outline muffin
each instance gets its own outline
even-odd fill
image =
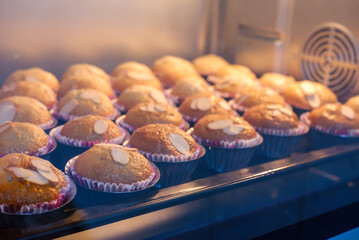
[[[55,167],[48,161],[35,157],[17,153],[12,153],[0,158],[0,211],[4,213],[20,214],[39,213],[43,213],[59,207],[63,202],[70,187],[69,181],[61,171]]]
[[[187,77],[198,76],[198,74],[192,63],[182,58],[170,56],[165,56],[155,61],[151,69],[161,82],[164,87],[167,88],[174,86],[176,82],[180,79]]]
[[[40,68],[35,67],[35,68],[24,69],[22,70],[18,70],[12,73],[6,80],[4,84],[5,86],[15,84],[21,81],[25,81],[36,82],[42,83],[46,85],[56,92],[59,88],[59,83],[57,78],[51,73],[44,70]]]
[[[122,112],[126,112],[133,107],[140,103],[168,103],[168,102],[164,94],[160,91],[159,90],[149,86],[135,85],[134,85],[124,90],[121,94],[116,100],[115,107],[121,111]]]
[[[297,109],[298,109],[297,113],[302,113],[319,107],[324,104],[329,103],[334,103],[338,101],[337,96],[331,90],[321,83],[304,80],[305,81],[296,82],[288,86],[282,93],[283,96],[286,102]]]
[[[248,109],[243,116],[244,120],[250,123],[263,138],[263,143],[261,144],[260,151],[261,155],[271,158],[279,158],[288,156],[295,151],[300,140],[308,131],[308,127],[300,121],[295,113],[289,109],[281,105],[265,104],[261,105],[257,105]]]
[[[101,92],[91,89],[80,89],[70,91],[64,96],[58,104],[55,109],[55,116],[60,119],[67,121],[78,117],[87,115],[92,114],[103,116],[113,120],[117,117],[117,110],[115,110],[110,99],[106,95]]]
[[[208,92],[208,93],[211,91],[208,85],[203,78],[200,78],[194,77],[192,78],[186,78],[177,82],[172,88],[166,90],[166,94],[170,100],[171,100],[177,105],[181,104],[185,98],[192,96],[196,94]]]
[[[61,81],[60,86],[58,93],[59,96],[62,97],[68,93],[70,91],[76,89],[93,89],[99,91],[103,93],[110,98],[113,98],[114,96],[110,83],[99,77],[94,75],[84,74],[80,75],[73,75],[68,78]]]
[[[168,124],[149,124],[135,130],[129,140],[127,145],[130,147],[134,147],[149,160],[155,162],[161,173],[161,179],[157,185],[157,186],[162,187],[179,183],[185,181],[193,172],[198,163],[196,160],[200,159],[204,154],[204,149],[199,145],[195,141],[191,136],[191,135],[178,128],[174,125]]]
[[[183,102],[179,107],[179,111],[182,115],[185,120],[191,123],[195,123],[202,117],[209,114],[216,114],[214,113],[230,115],[236,114],[231,108],[227,101],[222,98],[213,95],[209,93],[200,93],[187,98]]]
[[[230,64],[227,61],[221,57],[214,54],[208,54],[195,58],[192,62],[193,64],[198,73],[203,76],[213,75],[214,74],[220,69]]]
[[[213,74],[207,77],[207,80],[212,83],[215,83],[227,77],[233,76],[247,79],[256,80],[257,78],[255,74],[247,67],[240,65],[225,65]]]
[[[301,119],[310,126],[311,130],[311,147],[314,149],[338,145],[343,144],[359,142],[359,114],[350,107],[339,103],[333,103],[329,104],[325,104],[320,107],[309,112],[301,115]]]
[[[0,99],[2,99],[13,96],[24,96],[34,98],[43,104],[49,109],[53,108],[55,105],[57,101],[57,96],[55,92],[50,89],[47,85],[41,83],[25,81],[21,81],[17,83],[4,86],[0,92]]]
[[[152,71],[149,67],[144,64],[133,61],[127,61],[129,62],[125,62],[116,66],[114,70],[112,71],[111,75],[112,77],[116,77],[124,73],[125,72],[131,71],[140,72],[152,73]]]
[[[138,85],[150,86],[162,91],[162,86],[160,82],[156,77],[151,71],[137,70],[125,70],[127,71],[122,71],[122,73],[114,77],[113,76],[112,85],[113,89],[117,92],[120,93],[130,86],[137,85]]]
[[[276,104],[284,106],[288,106],[287,105],[282,96],[281,96],[273,90],[269,88],[265,87],[266,88],[253,88],[245,89],[245,88],[240,92],[242,93],[237,93],[237,95],[230,103],[233,109],[234,109],[238,112],[242,113],[246,111],[250,108],[257,105],[264,104]]]
[[[122,127],[131,132],[138,128],[148,124],[155,123],[172,124],[184,130],[188,129],[188,123],[184,121],[181,114],[177,110],[177,109],[163,103],[156,104],[154,103],[143,103],[137,105],[132,108],[124,115],[120,117],[116,122]]]
[[[203,145],[206,149],[206,153],[205,157],[207,165],[218,172],[223,172],[235,170],[246,167],[254,154],[257,146],[261,144],[262,138],[249,123],[242,119],[242,118],[229,115],[219,114],[211,114],[203,117],[189,131],[196,141]]]
[[[11,153],[24,153],[30,155],[37,156],[41,156],[47,153],[52,150],[54,143],[52,139],[48,137],[42,129],[35,125],[30,123],[14,122],[6,122],[0,126],[0,156]]]
[[[128,192],[142,190],[149,186],[155,177],[155,170],[148,160],[135,149],[113,144],[97,144],[85,152],[71,160],[70,161],[67,166],[66,173],[73,177],[76,183],[86,188],[99,191],[116,193],[121,192]]]
[[[58,122],[51,115],[45,105],[33,98],[20,96],[15,96],[7,98],[0,100],[0,125],[7,121],[18,122],[26,122],[34,124],[45,130],[49,129],[55,126]]]
[[[242,91],[246,91],[253,88],[258,88],[260,87],[258,83],[249,77],[244,75],[240,76],[228,76],[223,78],[214,84],[214,92],[218,95],[225,98],[232,98],[236,97],[237,93]]]
[[[61,81],[66,81],[64,80],[70,79],[77,76],[86,76],[88,75],[96,77],[96,78],[100,78],[106,81],[106,82],[110,82],[110,78],[108,74],[102,69],[94,65],[88,64],[73,64],[64,72]]]
[[[279,93],[281,93],[291,84],[295,83],[297,81],[291,76],[287,76],[283,74],[273,72],[269,72],[262,75],[259,79],[261,85],[268,87],[274,90]]]
[[[359,95],[352,97],[345,102],[345,105],[351,108],[356,112],[358,113],[359,111]]]

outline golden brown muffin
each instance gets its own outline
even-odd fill
[[[13,96],[24,96],[34,98],[41,102],[42,103],[49,109],[53,107],[56,103],[57,99],[57,96],[55,92],[50,89],[47,85],[41,83],[24,81],[22,82],[18,82],[17,84],[13,84],[5,86],[4,85],[2,89],[0,92],[0,99],[2,99]]]
[[[98,115],[106,117],[111,117],[115,114],[115,110],[110,99],[106,95],[101,92],[91,89],[80,89],[78,90],[73,90],[68,92],[61,100],[56,107],[59,115],[64,116],[72,115],[77,117],[92,114]]]
[[[17,153],[12,153],[0,158],[0,204],[7,204],[16,206],[20,206],[48,202],[53,200],[57,200],[61,189],[67,185],[64,175],[60,170],[56,168],[48,161],[35,157]]]
[[[225,77],[221,80],[215,83],[214,88],[214,90],[222,96],[228,98],[232,98],[236,96],[236,94],[242,91],[246,91],[253,88],[260,88],[259,84],[255,81],[247,76],[243,75],[244,76],[231,76]]]
[[[241,94],[238,93],[236,97],[233,101],[234,105],[233,107],[238,110],[242,109],[244,111],[251,107],[262,104],[278,104],[284,106],[286,106],[286,102],[284,101],[283,97],[279,95],[279,94],[269,88],[251,88],[246,91],[241,93]]]
[[[18,70],[12,73],[6,80],[4,84],[4,85],[8,85],[15,84],[21,81],[24,81],[39,82],[44,84],[51,88],[53,91],[57,91],[59,87],[59,83],[57,78],[51,73],[44,70],[36,67],[37,68],[33,68]]]
[[[193,64],[198,73],[205,76],[215,74],[217,71],[225,66],[229,65],[229,64],[226,60],[221,57],[214,54],[208,54],[195,58],[192,62]]]
[[[102,69],[94,65],[88,64],[73,64],[75,65],[71,65],[63,74],[61,81],[67,80],[67,79],[75,77],[76,79],[76,76],[88,76],[86,75],[94,76],[98,78],[100,78],[108,82],[110,82],[110,78],[108,74]]]
[[[311,110],[320,106],[327,103],[334,103],[338,101],[337,96],[331,90],[321,83],[304,80],[305,81],[296,82],[288,86],[282,93],[283,96],[286,102],[295,107],[304,110]]]
[[[281,105],[263,104],[264,105],[259,105],[252,107],[245,112],[243,116],[244,120],[245,120],[255,127],[284,130],[297,128],[299,125],[299,121],[297,115],[292,111],[286,108]]]
[[[37,153],[39,149],[48,146],[48,137],[42,129],[35,125],[30,123],[14,122],[6,122],[0,126],[0,155],[11,153],[25,153],[31,155]]]
[[[156,77],[151,71],[137,70],[125,70],[127,71],[122,71],[122,73],[113,78],[112,82],[112,86],[115,91],[120,92],[124,91],[127,88],[134,85],[139,85],[150,86],[155,88],[159,90],[162,90],[162,86],[160,82]]]
[[[271,88],[276,91],[280,93],[284,91],[289,85],[294,83],[297,81],[291,76],[287,76],[283,74],[273,72],[269,72],[262,75],[259,79],[260,83],[264,86]]]
[[[208,93],[200,93],[187,98],[183,101],[179,108],[179,112],[186,118],[184,119],[194,122],[206,115],[218,113],[219,114],[229,114],[233,116],[234,112],[229,105],[223,98],[217,97],[212,94]]]
[[[217,82],[227,77],[234,76],[242,78],[256,80],[257,78],[255,74],[247,67],[241,65],[235,64],[237,65],[228,65],[224,66],[221,68],[215,73],[211,75],[207,78],[207,80],[213,83]]]
[[[198,80],[194,80],[198,78],[186,78],[176,83],[173,87],[168,90],[168,94],[174,99],[176,99],[175,104],[180,103],[186,98],[192,96],[196,94],[207,92],[211,92],[210,91],[208,84],[203,80],[204,81]]]
[[[160,80],[164,87],[170,87],[174,86],[177,81],[183,78],[187,77],[198,76],[198,74],[192,63],[182,58],[170,56],[164,56],[154,62],[152,69],[155,74]]]
[[[211,114],[205,116],[198,121],[193,128],[193,134],[200,138],[204,139],[208,139],[218,141],[234,141],[240,139],[251,139],[256,138],[257,134],[254,128],[247,122],[240,117],[235,117],[230,115],[216,114]]]
[[[345,102],[345,105],[351,107],[355,112],[359,112],[359,95],[352,97]]]
[[[308,118],[311,122],[312,127],[318,125],[325,128],[337,130],[342,130],[359,129],[359,114],[354,111],[353,109],[346,105],[338,103],[326,104],[316,109],[315,109],[308,113]]]
[[[67,137],[78,140],[92,141],[101,142],[107,142],[114,139],[120,138],[124,133],[122,133],[115,123],[108,119],[97,115],[87,115],[82,117],[71,120],[64,124],[60,132],[61,135]]]
[[[152,71],[149,67],[144,64],[133,61],[127,61],[129,62],[125,62],[116,66],[116,68],[112,71],[111,76],[116,77],[128,71],[143,72],[152,73]]]
[[[149,124],[135,130],[131,136],[129,140],[129,145],[136,148],[141,151],[149,153],[153,153],[177,156],[183,155],[194,154],[197,149],[196,143],[192,136],[180,129],[174,125],[170,124]]]
[[[116,102],[118,105],[124,108],[124,111],[127,111],[136,105],[140,103],[150,103],[148,102],[157,103],[167,103],[167,100],[163,93],[157,89],[154,88],[149,86],[136,85],[132,85],[134,86],[129,87],[124,91],[121,94],[117,99]]]
[[[125,124],[127,124],[133,128],[141,127],[148,124],[155,123],[161,123],[172,124],[178,126],[182,125],[184,120],[179,112],[174,108],[162,103],[158,104],[152,103],[143,103],[135,106],[128,111],[125,116],[123,120]]]
[[[147,159],[137,151],[137,149],[123,147],[123,146],[111,144],[96,144],[77,158],[74,164],[73,169],[79,174],[84,177],[106,183],[127,184],[132,184],[139,181],[148,179],[151,175],[153,171]]]
[[[37,125],[41,125],[50,123],[52,119],[51,115],[45,105],[33,98],[20,96],[15,96],[7,98],[0,100],[0,125],[7,121],[20,122],[26,122],[31,123]]]
[[[62,97],[70,91],[76,89],[93,89],[102,92],[107,96],[111,98],[114,96],[110,83],[107,82],[103,79],[94,75],[84,74],[82,75],[73,75],[68,78],[61,81],[60,86],[58,93],[59,96]]]

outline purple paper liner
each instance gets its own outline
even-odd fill
[[[115,109],[116,109],[123,114],[127,113],[128,109],[126,109],[126,107],[117,103],[116,99],[115,98],[112,102]]]
[[[49,130],[56,126],[58,123],[57,119],[55,117],[51,116],[51,120],[47,123],[45,123],[37,125],[39,127],[44,130],[44,131]]]
[[[78,185],[91,190],[109,193],[125,193],[141,191],[153,186],[159,181],[160,177],[160,172],[156,165],[149,161],[149,165],[150,164],[153,171],[149,178],[141,181],[136,182],[132,184],[126,184],[106,183],[84,177],[82,176],[73,169],[73,165],[76,160],[79,157],[77,156],[68,161],[65,167],[65,172]]]
[[[178,106],[183,102],[184,98],[181,98],[177,96],[171,94],[172,89],[170,88],[171,89],[166,89],[164,92],[167,99],[171,101],[177,106]]]
[[[58,111],[57,106],[55,106],[53,110],[53,115],[59,120],[66,121],[72,120],[83,116],[73,115],[64,115],[59,112]],[[115,107],[114,109],[114,113],[112,115],[108,116],[103,116],[113,121],[114,120],[121,114]]]
[[[124,122],[124,117],[125,119],[126,115],[123,115],[116,119],[115,123],[119,126],[125,129],[129,132],[131,133],[135,131],[138,127],[134,127]],[[178,127],[177,125],[177,127],[183,130],[187,130],[189,127],[189,123],[184,120],[183,121]]]
[[[75,185],[69,177],[65,175],[65,179],[67,183],[67,185],[61,189],[60,188],[59,194],[57,199],[53,201],[34,204],[20,206],[16,206],[5,204],[0,204],[0,212],[11,215],[30,215],[46,213],[53,211],[65,206],[67,204],[75,197],[77,189]]]

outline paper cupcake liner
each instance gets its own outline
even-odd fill
[[[125,113],[129,110],[127,109],[126,108],[126,107],[117,103],[116,99],[115,98],[113,102],[112,102],[115,109],[116,109],[122,113]]]
[[[183,102],[184,98],[181,98],[177,96],[171,94],[171,90],[173,89],[166,89],[164,92],[166,97],[171,101],[177,106],[178,106]]]
[[[317,124],[312,124],[311,120],[308,118],[308,114],[310,113],[303,113],[300,117],[301,121],[302,121],[313,129],[317,130],[317,131],[332,135],[333,135],[344,138],[346,137],[349,138],[354,138],[359,137],[359,129],[332,129],[321,126]]]
[[[60,133],[63,127],[63,125],[55,128],[50,132],[50,135],[54,137],[59,142],[65,145],[71,146],[74,147],[89,148],[99,143],[104,143],[121,144],[125,139],[129,137],[129,133],[124,129],[118,126],[118,127],[123,134],[119,137],[114,139],[106,140],[106,139],[98,141],[93,141],[81,140],[75,139],[61,135]]]
[[[58,122],[56,118],[55,117],[51,117],[51,120],[48,122],[42,124],[36,125],[39,127],[44,130],[48,130],[56,126]]]
[[[123,115],[116,119],[115,123],[119,126],[123,128],[132,133],[133,132],[139,127],[134,127],[130,125],[125,122],[124,121],[124,117],[125,119],[126,115]],[[183,130],[187,130],[189,127],[189,123],[183,120],[183,122],[178,126],[177,127]]]
[[[67,185],[59,190],[58,198],[49,202],[38,203],[34,204],[18,206],[6,204],[0,204],[0,212],[2,213],[16,215],[28,215],[45,213],[56,209],[59,208],[66,198],[66,195],[69,191],[71,186],[70,179],[65,174],[65,179],[67,183]]]
[[[113,183],[107,183],[87,178],[82,176],[73,169],[74,163],[78,157],[77,155],[75,158],[73,158],[66,164],[65,169],[66,174],[70,176],[75,182],[77,184],[85,188],[92,190],[111,193],[122,193],[138,191],[143,190],[150,186],[154,185],[153,180],[156,178],[157,182],[160,176],[156,177],[156,167],[152,162],[151,164],[152,172],[149,178],[131,184],[127,184],[119,183],[121,184]]]
[[[300,121],[298,127],[293,129],[274,129],[259,127],[254,126],[254,127],[258,133],[259,132],[262,136],[262,134],[278,136],[293,136],[302,135],[308,132],[309,130],[308,126],[303,122]]]
[[[67,121],[72,120],[78,118],[83,116],[75,115],[64,115],[59,112],[58,111],[57,107],[55,107],[53,113],[56,118],[60,120]],[[118,117],[120,113],[118,111],[115,107],[114,109],[114,113],[108,116],[103,116],[113,121],[114,120]]]

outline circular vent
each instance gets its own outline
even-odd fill
[[[351,33],[342,25],[335,23],[327,23],[317,28],[317,30],[312,33],[305,43],[302,51],[301,60],[301,68],[302,74],[305,79],[321,82],[333,90],[339,98],[343,99],[350,96],[357,81],[358,63],[358,53],[357,42]]]

